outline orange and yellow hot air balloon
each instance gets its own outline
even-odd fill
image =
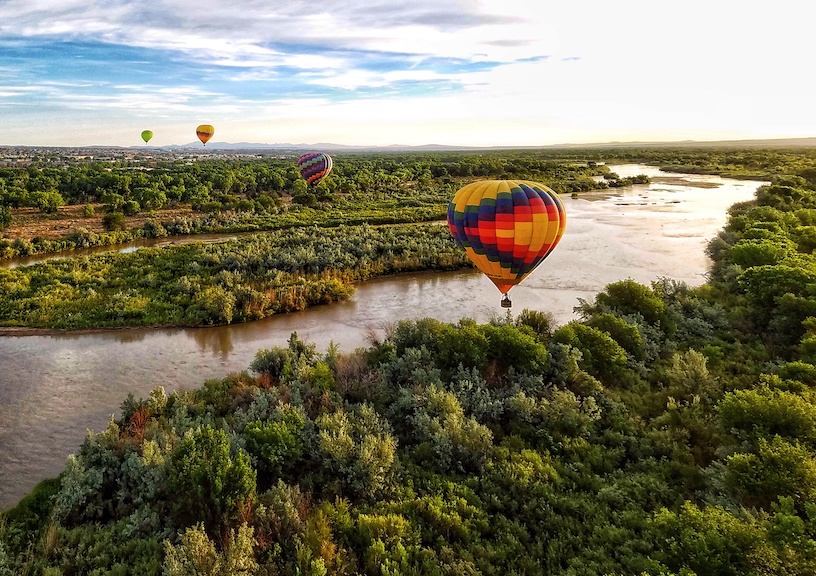
[[[464,247],[469,258],[497,287],[503,296],[501,303],[503,307],[511,307],[511,302],[507,294],[511,288],[524,280],[551,252],[559,242],[565,230],[566,214],[562,203],[554,191],[539,183],[515,180],[490,180],[471,183],[460,189],[448,206],[448,223],[451,234],[459,245]]]
[[[197,127],[196,132],[197,136],[205,146],[210,139],[214,133],[214,126],[206,124],[202,124]]]

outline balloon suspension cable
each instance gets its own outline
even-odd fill
[[[512,307],[512,303],[507,294],[504,294],[502,299],[501,302],[501,307],[505,308],[509,308]]]

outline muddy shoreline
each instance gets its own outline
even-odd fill
[[[149,325],[147,326],[98,327],[93,328],[73,329],[59,329],[43,327],[0,327],[0,337],[46,336],[56,336],[83,335],[103,333],[112,333],[145,330],[154,330],[183,329],[188,330],[196,328],[212,328],[213,326],[200,327],[196,326],[166,325]]]

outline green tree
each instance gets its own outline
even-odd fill
[[[274,480],[281,475],[284,470],[290,470],[297,465],[303,454],[303,443],[302,434],[305,423],[303,416],[295,409],[290,407],[282,410],[281,420],[269,422],[254,421],[249,423],[245,429],[243,435],[246,439],[247,451],[259,461],[259,470],[263,475],[266,482]]]
[[[128,200],[123,203],[122,209],[123,213],[130,216],[137,214],[141,211],[141,206],[137,201],[133,200]]]
[[[10,208],[6,206],[0,205],[0,230],[7,228],[13,220],[12,214]]]
[[[553,336],[553,342],[567,344],[579,350],[582,355],[582,359],[579,363],[586,371],[608,383],[616,373],[618,368],[622,367],[626,361],[626,352],[610,335],[596,328],[575,322],[571,322],[556,331]]]
[[[110,212],[103,216],[103,225],[107,231],[126,230],[127,225],[123,213],[119,212]]]
[[[586,324],[608,334],[628,353],[634,358],[641,361],[645,356],[643,338],[637,327],[611,314],[605,313],[593,315]]]
[[[766,549],[765,533],[761,524],[749,518],[743,521],[722,508],[714,506],[701,508],[687,501],[677,513],[664,508],[655,514],[653,524],[658,533],[659,558],[678,574],[715,574],[725,576],[742,576],[769,573],[754,565],[754,558],[761,558],[760,550]]]
[[[57,212],[59,207],[66,203],[60,193],[55,190],[45,190],[47,191],[36,192],[32,194],[32,199],[34,206],[44,213],[53,214]]]
[[[775,436],[771,439],[759,438],[756,452],[734,454],[726,460],[725,484],[735,492],[744,506],[762,508],[768,512],[780,497],[792,497],[798,504],[813,503],[816,498],[816,461],[811,451],[797,441],[789,441],[779,436]]]
[[[781,264],[795,251],[795,245],[784,236],[771,239],[744,239],[739,241],[731,248],[730,255],[731,261],[745,268]]]
[[[228,437],[224,431],[205,426],[189,431],[173,452],[170,459],[168,475],[173,496],[174,510],[181,526],[201,521],[209,534],[218,535],[221,527],[234,525],[242,509],[255,497],[256,473],[252,468],[248,454],[240,449],[232,450]]]
[[[179,545],[174,545],[165,539],[164,576],[252,576],[256,574],[259,566],[255,558],[253,547],[253,528],[244,523],[236,530],[232,530],[223,552],[219,553],[207,534],[202,523],[187,529],[182,536]]]

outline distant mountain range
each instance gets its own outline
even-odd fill
[[[145,150],[161,150],[183,152],[194,149],[204,153],[211,150],[226,151],[253,151],[300,153],[308,151],[361,152],[407,152],[414,151],[418,152],[480,150],[578,149],[628,148],[717,147],[790,148],[816,147],[816,137],[731,140],[707,141],[686,140],[680,141],[619,141],[600,143],[569,143],[545,145],[481,146],[465,146],[434,144],[417,145],[357,146],[329,143],[283,143],[227,142],[209,141],[205,147],[197,141],[179,145],[155,146],[145,145],[123,146],[98,145],[80,146],[26,146],[0,145],[0,149],[18,148],[23,149],[122,150],[140,149]]]
[[[566,148],[579,149],[595,148],[665,147],[816,147],[816,137],[795,138],[736,140],[704,141],[687,140],[662,142],[648,141],[617,141],[602,143],[570,143],[535,146],[495,146],[491,147],[430,144],[422,145],[356,146],[328,143],[305,144],[283,143],[270,144],[266,143],[239,142],[235,143],[209,141],[205,149],[230,150],[250,150],[254,149],[271,150],[377,151],[437,151],[470,150],[531,149],[535,148],[552,149]],[[202,148],[201,142],[191,142],[186,144],[165,146],[160,148],[169,149]]]
[[[265,143],[239,142],[234,143],[209,141],[204,149],[233,150],[250,150],[254,149],[273,150],[311,150],[344,151],[409,150],[424,151],[447,150],[480,149],[494,149],[492,148],[442,145],[432,144],[415,146],[407,145],[372,146],[360,146],[325,143],[306,144],[280,143],[271,144]],[[173,149],[202,148],[202,144],[198,142],[192,142],[187,144],[162,146],[163,149]],[[518,146],[510,148],[538,148]]]

